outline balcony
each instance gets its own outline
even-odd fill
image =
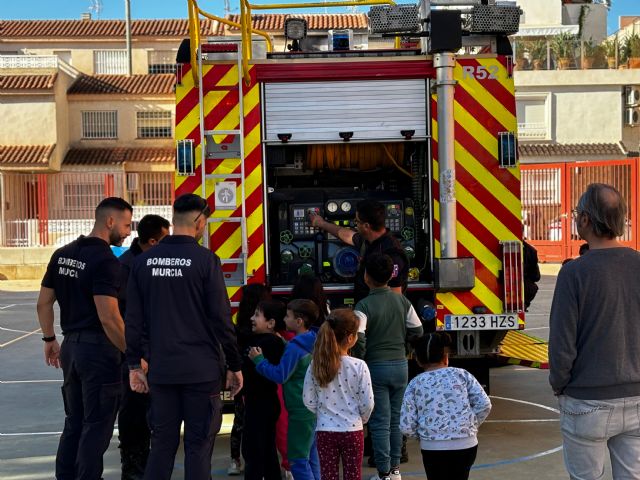
[[[549,133],[548,128],[546,123],[518,123],[518,139],[526,141],[529,140],[549,140]]]
[[[54,55],[0,55],[0,70],[19,70],[58,69],[58,57]]]

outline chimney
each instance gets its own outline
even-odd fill
[[[81,20],[86,21],[93,19],[90,12],[85,12],[81,14]]]

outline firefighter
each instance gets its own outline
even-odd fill
[[[62,367],[64,380],[62,390],[65,413],[65,422],[56,457],[56,476],[58,480],[76,479],[97,480],[101,478],[103,467],[103,455],[109,445],[117,412],[121,386],[122,353],[125,349],[124,324],[118,308],[117,300],[120,277],[120,266],[109,245],[120,245],[131,233],[132,206],[121,198],[111,197],[100,202],[95,211],[95,223],[90,235],[83,236],[56,251],[49,262],[42,284],[37,304],[38,318],[43,334],[45,363],[56,368]],[[57,300],[60,308],[60,323],[64,340],[60,348],[54,330],[54,304]]]
[[[354,299],[356,303],[368,295],[369,289],[364,280],[364,265],[368,256],[374,253],[385,253],[392,258],[394,265],[393,273],[389,285],[396,292],[401,293],[406,288],[409,264],[407,257],[399,242],[385,227],[386,210],[384,205],[379,202],[367,199],[359,202],[356,206],[356,214],[355,219],[356,231],[350,228],[341,227],[325,220],[311,211],[309,220],[311,225],[327,232],[338,238],[345,243],[353,246],[360,251],[360,264],[354,280]]]
[[[126,323],[127,356],[131,389],[139,393],[151,392],[150,422],[151,432],[151,447],[144,478],[148,480],[170,480],[180,437],[180,426],[184,420],[185,479],[209,479],[213,444],[221,423],[221,392],[226,358],[226,385],[234,396],[242,387],[241,361],[231,318],[231,311],[219,258],[214,253],[198,244],[205,231],[210,210],[205,200],[195,194],[185,194],[176,199],[173,206],[173,235],[164,238],[159,245],[139,255],[135,260],[128,282]],[[148,354],[148,379],[142,368],[141,361]]]
[[[123,382],[121,403],[118,418],[118,422],[122,471],[121,480],[139,480],[143,477],[149,451],[150,431],[146,420],[149,403],[149,394],[137,393],[132,391],[129,384],[129,371],[125,362],[123,370]],[[146,215],[138,222],[137,229],[138,237],[134,239],[129,249],[119,257],[121,265],[121,281],[119,299],[120,310],[123,317],[126,311],[126,289],[130,270],[136,257],[150,248],[157,245],[162,238],[169,234],[170,222],[159,215]]]

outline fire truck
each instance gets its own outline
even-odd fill
[[[353,305],[353,282],[361,252],[309,224],[310,211],[340,226],[354,227],[355,207],[362,199],[374,199],[386,206],[386,228],[399,240],[411,264],[406,292],[429,329],[450,331],[455,343],[451,358],[475,373],[488,388],[488,357],[496,353],[506,332],[524,328],[520,171],[517,156],[512,50],[507,36],[518,31],[520,11],[514,2],[483,0],[424,0],[418,5],[396,5],[390,0],[343,1],[279,5],[256,5],[240,0],[240,22],[207,14],[192,0],[188,0],[190,37],[179,49],[176,91],[176,195],[193,192],[207,199],[212,211],[203,243],[221,258],[231,304],[237,307],[243,285],[256,282],[269,284],[274,294],[286,297],[300,274],[313,273],[321,279],[332,306]],[[283,25],[289,49],[274,51],[272,37],[252,26],[252,13],[265,9],[370,5],[369,18],[371,33],[390,38],[395,48],[370,50],[354,47],[352,31],[331,31],[325,47],[305,40],[309,29],[304,15],[288,14]],[[201,38],[200,18],[215,19],[240,33],[234,37]]]

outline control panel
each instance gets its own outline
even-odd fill
[[[352,282],[359,267],[360,252],[329,233],[311,226],[309,219],[311,213],[322,216],[325,220],[341,227],[357,230],[355,218],[357,203],[366,198],[375,199],[385,206],[385,226],[398,239],[408,258],[411,266],[416,263],[415,222],[412,200],[407,198],[395,198],[387,192],[372,192],[367,194],[351,192],[341,194],[337,192],[317,191],[312,194],[308,190],[298,193],[294,191],[288,193],[278,205],[277,230],[272,232],[272,241],[279,243],[279,248],[272,248],[271,271],[273,285],[292,285],[300,274],[312,273],[320,277],[323,282],[336,284]],[[308,201],[316,198],[321,200],[315,203]],[[414,267],[414,274],[416,281],[418,270]]]

